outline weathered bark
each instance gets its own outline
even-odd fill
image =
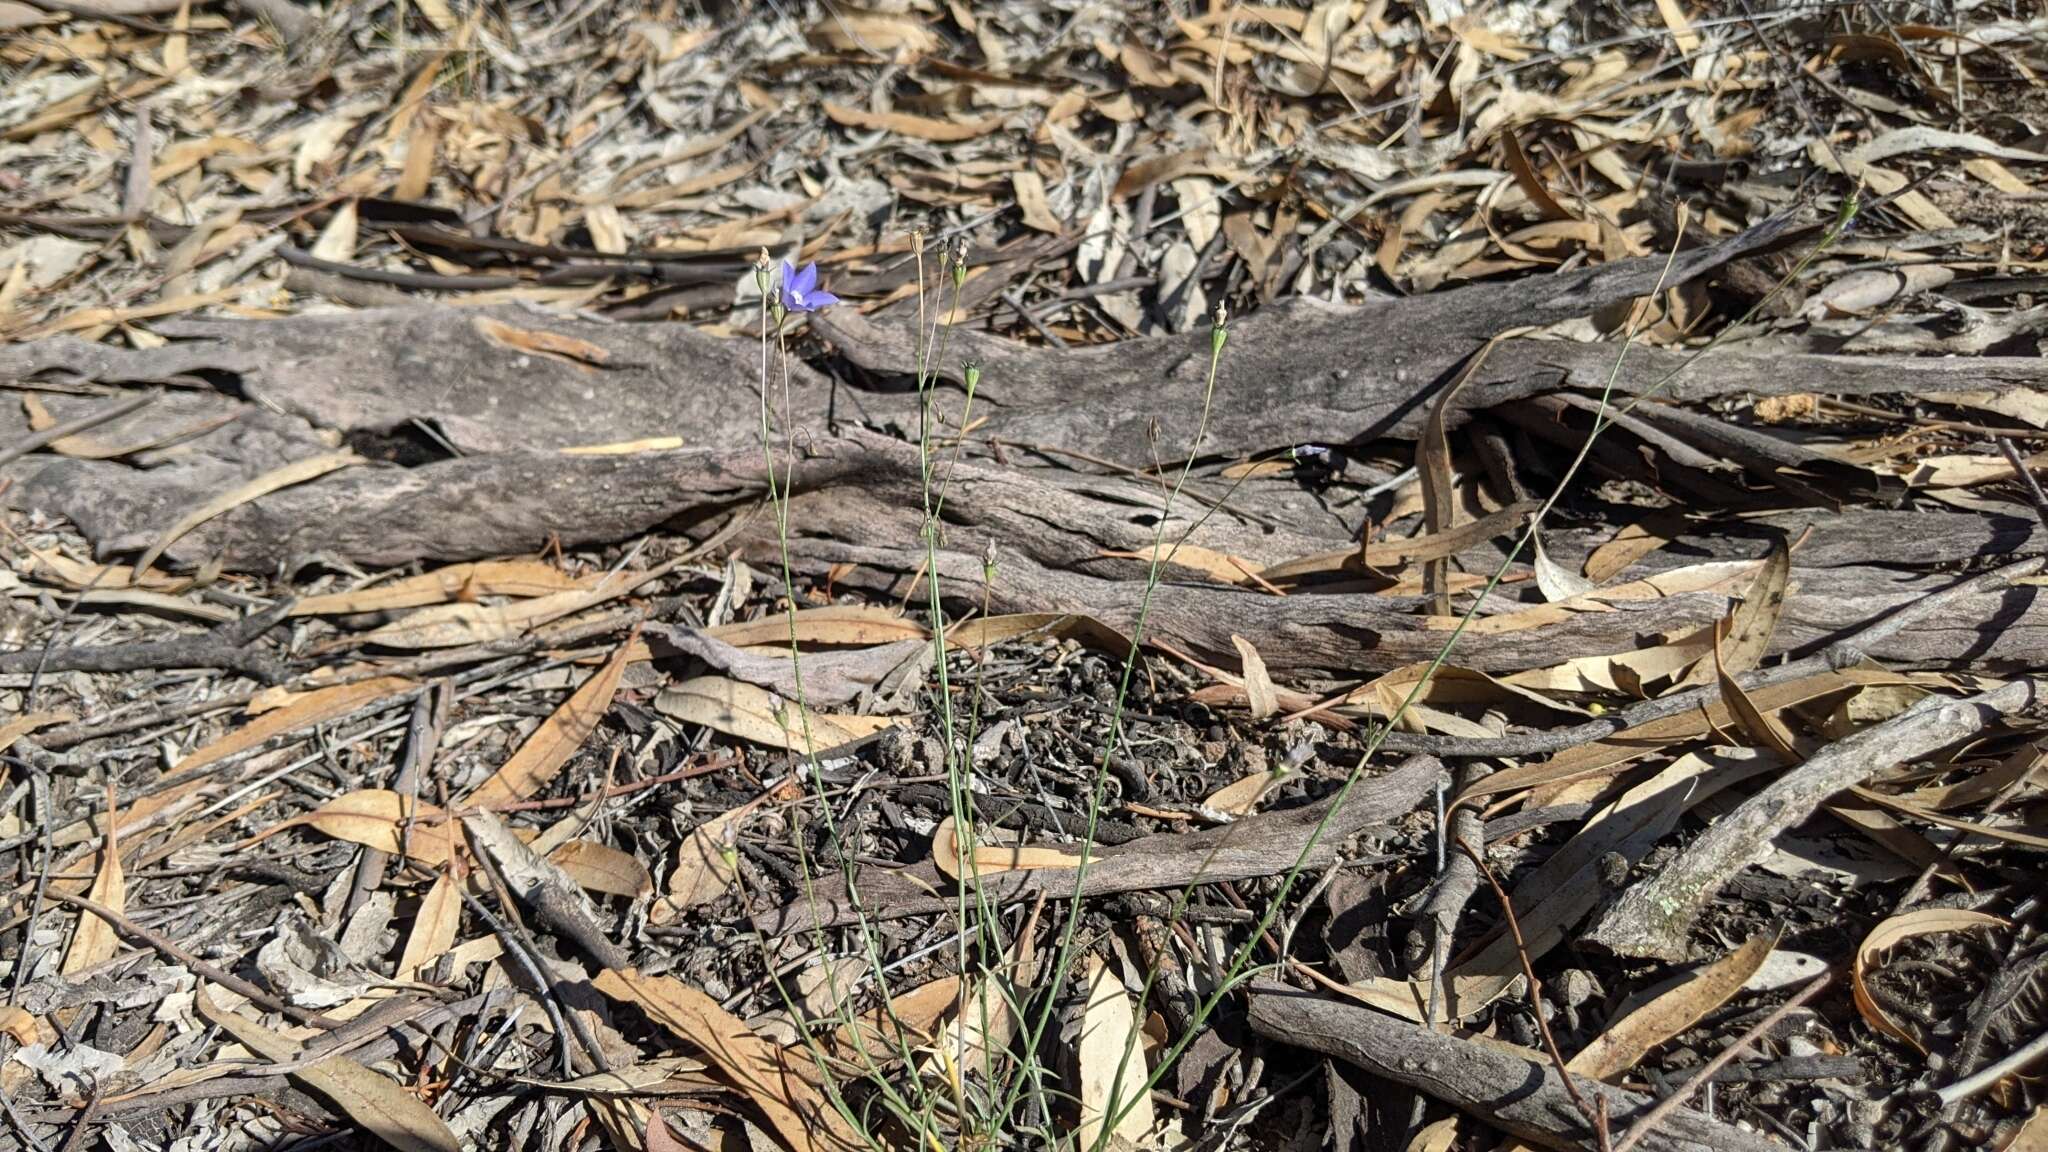
[[[1831,744],[1801,766],[1787,772],[1718,821],[1648,881],[1634,885],[1611,905],[1581,940],[1581,945],[1626,956],[1678,960],[1687,956],[1691,924],[1726,882],[1750,863],[1779,833],[1803,823],[1822,803],[1888,767],[1922,757],[1970,738],[2003,716],[2035,704],[2043,685],[2029,678],[1965,699],[1930,698],[1897,716]]]
[[[0,378],[64,377],[106,382],[205,383],[263,407],[348,436],[395,435],[418,437],[412,423],[425,421],[461,453],[595,445],[680,434],[693,446],[743,447],[759,439],[759,346],[753,341],[714,337],[686,324],[625,325],[515,305],[482,310],[427,306],[293,317],[267,321],[183,319],[160,325],[174,342],[146,351],[92,343],[65,336],[0,349]],[[796,421],[816,431],[832,398],[823,378],[793,357],[788,369]]]
[[[1258,814],[1224,826],[1193,832],[1167,832],[1094,849],[1094,860],[1078,884],[1083,897],[1280,875],[1305,859],[1304,867],[1317,868],[1334,861],[1348,838],[1369,825],[1391,821],[1412,811],[1436,786],[1443,766],[1431,756],[1410,756],[1390,773],[1358,782],[1341,807],[1331,811],[1335,797],[1305,807]],[[841,877],[821,877],[803,898],[753,917],[758,928],[772,936],[855,922],[944,912],[958,908],[958,897],[944,893],[952,885],[929,860],[902,870],[861,868],[851,893]],[[989,874],[979,879],[980,889],[993,903],[1010,903],[1042,895],[1053,900],[1073,897],[1078,873],[1072,869],[1033,869]]]
[[[1315,997],[1279,984],[1255,984],[1251,990],[1249,1020],[1254,1031],[1272,1040],[1338,1057],[1387,1080],[1417,1089],[1503,1131],[1546,1148],[1591,1150],[1600,1146],[1591,1126],[1572,1100],[1561,1076],[1549,1061],[1522,1056],[1497,1043],[1456,1038],[1367,1008]],[[1781,1152],[1783,1147],[1760,1135],[1682,1107],[1644,1135],[1638,1146],[1648,1152]],[[1607,1101],[1610,1131],[1617,1136],[1656,1102],[1652,1097],[1575,1076],[1577,1088],[1589,1101],[1598,1096]]]
[[[666,526],[702,538],[762,499],[762,461],[757,451],[682,451],[610,456],[505,451],[413,468],[358,467],[277,492],[209,522],[172,546],[170,560],[190,566],[216,557],[233,570],[266,570],[326,555],[377,567],[430,559],[469,559],[534,552],[554,537],[567,546],[597,545]],[[1150,551],[1160,494],[1152,483],[966,460],[952,471],[938,571],[945,587],[979,606],[986,549],[997,548],[992,611],[1079,611],[1128,631],[1136,622],[1146,563],[1103,553]],[[1869,511],[1838,516],[1804,511],[1743,523],[1754,542],[1718,534],[1685,538],[1638,567],[1644,572],[1710,557],[1756,558],[1774,537],[1814,528],[1799,552],[1773,652],[1814,650],[1870,619],[1954,581],[1944,565],[2048,548],[2048,530],[2023,517]],[[1147,617],[1146,636],[1233,665],[1232,633],[1251,637],[1275,672],[1369,673],[1431,658],[1448,635],[1419,618],[1420,598],[1306,588],[1284,598],[1170,567]],[[865,435],[813,441],[796,467],[789,555],[810,576],[850,562],[837,583],[900,598],[921,566],[918,454],[909,444]],[[2048,615],[2035,588],[2013,588],[1970,596],[1874,647],[1874,658],[1918,665],[2038,666],[2048,654]],[[1452,662],[1495,672],[1638,648],[1659,633],[1705,625],[1727,613],[1725,594],[1694,593],[1641,602],[1460,646]],[[136,550],[212,489],[143,507],[120,484],[121,464],[64,460],[21,483],[19,501],[67,514],[107,551]],[[1278,487],[1255,507],[1298,521],[1280,530],[1212,514],[1189,542],[1263,565],[1348,546],[1314,507],[1288,509]],[[746,555],[772,570],[780,561],[771,517],[758,516],[733,539]],[[1503,549],[1499,540],[1462,551],[1466,570],[1491,571]],[[1595,537],[1560,533],[1552,552],[1569,564]],[[1171,542],[1201,515],[1201,507],[1184,501],[1166,527]],[[1501,593],[1494,610],[1513,610],[1512,593]]]
[[[168,561],[262,571],[325,557],[372,565],[465,559],[615,542],[663,527],[703,534],[761,499],[759,346],[677,325],[623,325],[518,307],[396,309],[271,321],[166,321],[172,344],[129,350],[62,338],[0,349],[0,377],[171,383],[176,391],[89,434],[105,459],[24,458],[0,469],[15,506],[69,516],[105,555],[137,551],[188,510],[253,476],[344,442],[395,465],[348,469],[238,507],[179,540]],[[1344,309],[1304,300],[1278,303],[1233,324],[1208,443],[1220,455],[1300,441],[1355,441],[1417,429],[1439,383],[1482,342],[1511,326],[1579,316],[1651,290],[1664,270],[1659,258]],[[1135,623],[1144,562],[1104,554],[1149,550],[1161,491],[1155,483],[980,461],[976,446],[951,476],[940,574],[952,588],[980,589],[983,553],[993,544],[1000,565],[991,608],[1085,612],[1126,630]],[[1716,523],[1641,562],[1635,575],[1706,557],[1752,557],[1810,524],[1775,650],[1805,652],[1946,582],[1939,567],[2048,548],[2048,534],[2024,516],[1805,511]],[[793,360],[784,422],[801,453],[790,552],[808,575],[852,563],[841,585],[900,595],[921,564],[917,451],[897,439],[916,430],[918,398],[898,387],[835,383]],[[1143,463],[1181,453],[1196,427],[1210,341],[1205,333],[1134,340],[1104,349],[1038,349],[963,329],[950,336],[952,355],[983,360],[978,433]],[[1305,587],[1284,598],[1170,567],[1149,618],[1148,635],[1207,658],[1233,663],[1232,632],[1252,638],[1276,672],[1368,673],[1433,656],[1445,635],[1419,622],[1417,600]],[[2048,380],[2043,361],[1770,356],[1722,350],[1665,382],[1681,354],[1637,347],[1624,359],[1618,387],[1688,399],[1747,392],[1985,387]],[[1735,452],[1770,481],[1828,504],[1827,491],[1870,489],[1870,478],[1765,432],[1651,405],[1608,446],[1615,468],[1628,469],[1635,434],[1676,464]],[[1334,510],[1289,480],[1249,481],[1188,542],[1264,565],[1352,547],[1357,511]],[[1724,614],[1724,596],[1697,594],[1629,605],[1465,647],[1454,660],[1496,671],[1627,649]],[[1872,656],[1914,664],[2041,664],[2048,630],[2031,588],[1967,599],[1887,640]],[[1556,341],[1501,344],[1456,398],[1464,410],[1606,381],[1618,348]],[[887,376],[911,369],[907,331],[841,310],[812,321],[849,361]],[[1791,226],[1780,220],[1677,260],[1672,283],[1784,239]],[[559,455],[553,449],[680,433],[689,449],[618,456]],[[1571,566],[1607,532],[1556,529],[1547,541],[1554,559]],[[116,400],[49,396],[52,416],[68,422]],[[764,517],[735,538],[755,558],[778,556]],[[1464,571],[1492,570],[1506,541],[1462,548]],[[1167,524],[1175,541],[1204,507],[1189,497]],[[1676,472],[1736,495],[1731,482],[1694,465]],[[948,392],[939,404],[956,421],[960,397]],[[442,442],[465,455],[436,460]]]

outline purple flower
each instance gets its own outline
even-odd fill
[[[779,301],[785,310],[794,313],[811,313],[839,302],[839,297],[817,289],[818,272],[815,262],[806,264],[800,271],[793,268],[786,258],[780,265]]]

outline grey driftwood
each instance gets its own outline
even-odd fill
[[[1561,1076],[1550,1061],[1523,1056],[1503,1045],[1452,1036],[1363,1007],[1329,1000],[1275,983],[1253,985],[1248,1016],[1253,1029],[1266,1038],[1343,1059],[1385,1080],[1403,1084],[1459,1109],[1484,1123],[1545,1148],[1593,1150],[1599,1146],[1590,1125],[1570,1098]],[[1643,1137],[1637,1146],[1649,1152],[1783,1152],[1782,1146],[1765,1137],[1681,1107]],[[1574,1082],[1589,1101],[1596,1096],[1606,1099],[1611,1131],[1617,1136],[1655,1103],[1651,1097],[1577,1076]]]
[[[184,566],[218,558],[230,570],[265,570],[329,556],[376,566],[536,552],[554,537],[567,546],[597,544],[667,526],[704,539],[758,505],[764,493],[760,453],[736,448],[579,457],[528,451],[492,453],[412,468],[353,467],[240,507],[183,537],[168,555]],[[1149,550],[1160,493],[1150,482],[967,460],[951,473],[947,531],[938,559],[943,585],[979,606],[986,549],[998,548],[991,611],[1075,611],[1125,630],[1135,624],[1144,561],[1103,554]],[[1948,565],[2048,549],[2048,532],[2031,518],[1871,511],[1851,514],[1789,513],[1748,523],[1748,536],[1690,536],[1622,578],[1704,558],[1756,558],[1778,537],[1814,530],[1795,557],[1793,585],[1772,651],[1804,653],[1952,582]],[[1419,597],[1381,595],[1340,584],[1284,596],[1171,568],[1148,617],[1147,636],[1207,659],[1234,662],[1233,633],[1251,637],[1275,672],[1373,672],[1430,659],[1447,635],[1418,619]],[[801,572],[815,576],[846,563],[838,584],[900,599],[920,567],[917,451],[899,440],[864,434],[811,442],[796,466],[790,556]],[[2048,619],[2037,588],[2016,586],[1968,596],[1870,648],[1875,659],[1918,665],[2029,666],[2048,658]],[[1727,613],[1726,594],[1690,593],[1634,603],[1461,646],[1452,660],[1492,672],[1542,666],[1572,657],[1634,649],[1653,634],[1705,625]],[[23,482],[16,499],[64,512],[110,551],[139,549],[202,495],[147,505],[124,498],[109,461],[61,461]],[[1264,565],[1348,546],[1341,524],[1318,507],[1279,486],[1242,492],[1231,501],[1291,518],[1291,528],[1210,515],[1190,542]],[[757,514],[734,537],[748,558],[771,572],[780,564],[772,517]],[[1573,564],[1599,537],[1561,533],[1550,542],[1559,563]],[[1507,540],[1463,551],[1466,570],[1490,571]],[[1201,516],[1202,507],[1184,499],[1167,526],[1170,541]]]
[[[1897,716],[1827,746],[1801,766],[1782,775],[1710,827],[1647,881],[1635,884],[1603,912],[1580,944],[1627,956],[1677,960],[1690,952],[1689,930],[1696,917],[1724,884],[1781,832],[1803,823],[1822,803],[1890,766],[1925,756],[1975,735],[2001,717],[2036,703],[2041,694],[2040,682],[2021,678],[1993,690],[1960,700],[1932,696]]]
[[[1228,881],[1283,874],[1301,860],[1307,868],[1321,867],[1336,859],[1349,837],[1369,825],[1391,821],[1412,811],[1435,788],[1443,769],[1435,757],[1410,756],[1391,772],[1358,781],[1341,807],[1332,812],[1334,797],[1311,805],[1269,812],[1198,832],[1166,832],[1096,849],[1096,857],[1078,886],[1083,897],[1155,889],[1177,889],[1192,883]],[[780,935],[857,922],[860,918],[883,919],[943,912],[957,907],[958,897],[946,893],[952,884],[928,861],[902,870],[866,867],[858,871],[851,891],[838,876],[820,878],[803,899],[756,914],[753,922],[766,934]],[[1077,873],[1071,869],[1033,869],[989,874],[979,879],[981,889],[993,903],[1011,903],[1041,895],[1054,900],[1075,895]]]

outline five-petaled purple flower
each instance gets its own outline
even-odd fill
[[[839,302],[839,297],[817,289],[818,272],[815,262],[806,264],[800,271],[793,268],[786,258],[780,265],[779,301],[785,310],[794,313],[811,313]]]

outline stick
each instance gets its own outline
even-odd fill
[[[159,394],[152,391],[127,398],[120,402],[33,434],[0,451],[0,467],[22,456],[47,446],[66,437],[89,430],[134,412],[154,402]]]
[[[226,971],[197,958],[166,937],[137,923],[120,913],[87,899],[51,890],[48,897],[99,917],[118,932],[150,947],[181,964],[196,975],[230,990],[264,1007],[306,1024],[327,1029],[343,1027],[342,1022],[318,1013],[301,1009]]]
[[[1627,1152],[1646,1138],[1697,1089],[1791,1011],[1821,991],[1832,979],[1832,972],[1817,977],[1695,1072],[1676,1092],[1661,1100],[1634,1123],[1614,1147],[1613,1152]]]
[[[1806,820],[1823,802],[1889,766],[1922,757],[1974,735],[2002,716],[2033,704],[2041,695],[2041,683],[2021,678],[1994,690],[1961,700],[1931,698],[1890,719],[1827,746],[1807,762],[1780,777],[1709,828],[1654,877],[1627,890],[1602,916],[1580,942],[1623,956],[1677,960],[1687,955],[1687,934],[1695,918],[1733,873],[1741,871],[1774,836]]]
[[[1528,995],[1532,1012],[1545,1048],[1570,1099],[1585,1118],[1603,1152],[1608,1152],[1611,1140],[1604,1099],[1597,1110],[1580,1091],[1554,1038],[1543,1010],[1540,983],[1510,898],[1491,868],[1470,841],[1462,839],[1458,843],[1460,850],[1472,861],[1497,896],[1515,943],[1517,955],[1528,983]]]
[[[203,634],[150,643],[100,645],[17,652],[0,655],[0,672],[47,671],[123,672],[169,668],[221,668],[247,675],[270,685],[286,679],[286,668],[267,653],[249,648],[249,644],[287,617],[294,601],[287,599],[249,616]]]
[[[1515,1137],[1552,1149],[1593,1149],[1595,1136],[1546,1057],[1520,1054],[1507,1046],[1458,1038],[1361,1006],[1312,996],[1276,983],[1258,983],[1251,988],[1248,1021],[1255,1032],[1271,1040],[1343,1059],[1381,1078],[1423,1092]],[[1760,1135],[1688,1110],[1680,1110],[1642,1138],[1644,1152],[1785,1152],[1784,1147]],[[1579,1089],[1618,1121],[1647,1114],[1655,1103],[1648,1095],[1578,1077]]]
[[[1719,685],[1708,685],[1630,707],[1612,715],[1563,729],[1497,738],[1450,737],[1396,732],[1384,737],[1383,752],[1420,752],[1441,756],[1472,757],[1515,757],[1547,754],[1605,739],[1630,728],[1701,708],[1720,698]],[[1958,601],[2039,571],[2048,561],[2038,557],[2003,566],[1904,605],[1817,654],[1735,678],[1742,688],[1751,690],[1799,679],[1854,664],[1865,650]]]
[[[1996,439],[1999,447],[2024,484],[2036,515],[2044,525],[2048,525],[2048,493],[2045,493],[2026,462],[2008,438],[2001,436]]]
[[[2006,1077],[2016,1073],[2048,1051],[2048,1033],[2044,1033],[1999,1061],[1980,1070],[1939,1090],[1937,1095],[1943,1107],[1947,1108],[1992,1086]]]

